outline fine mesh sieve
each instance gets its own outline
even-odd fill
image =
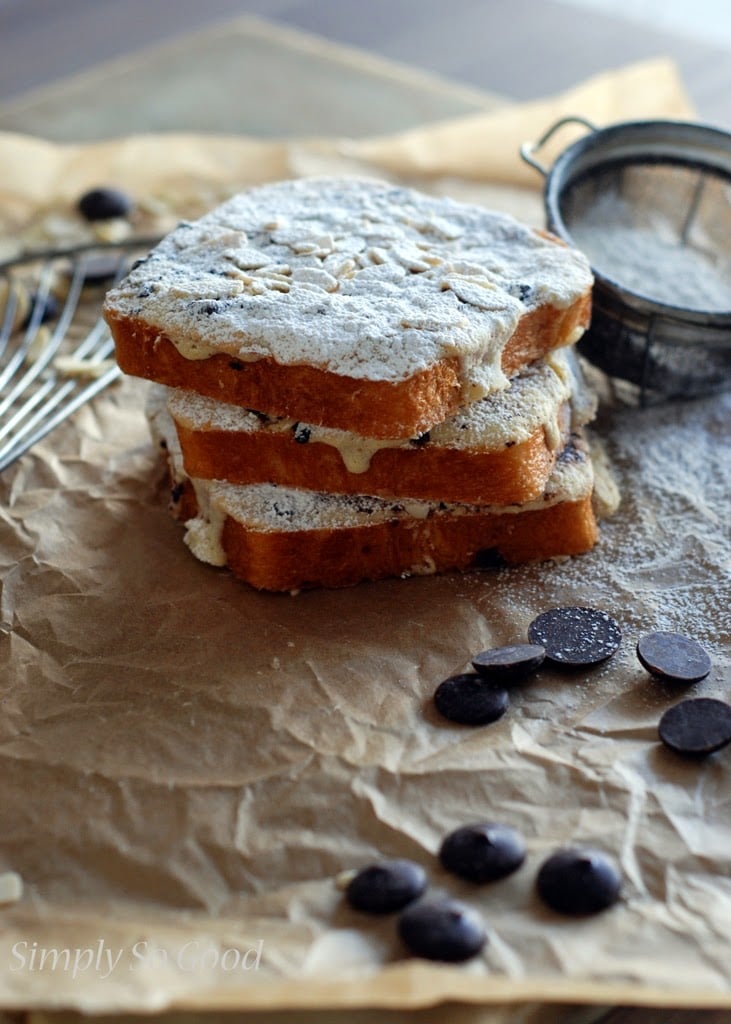
[[[625,395],[644,404],[663,399],[699,396],[721,390],[731,385],[731,134],[707,126],[673,121],[628,122],[600,130],[583,118],[565,118],[553,125],[538,143],[522,146],[521,156],[545,176],[545,204],[549,229],[587,254],[595,275],[592,323],[578,347],[585,357],[624,386]],[[533,155],[564,125],[579,123],[590,132],[561,153],[549,171]]]

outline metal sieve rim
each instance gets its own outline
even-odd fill
[[[714,172],[731,180],[731,134],[707,124],[674,120],[641,120],[618,123],[601,129],[585,118],[572,116],[561,119],[549,128],[538,142],[524,144],[520,150],[522,158],[545,176],[544,199],[548,229],[570,244],[578,247],[561,215],[561,201],[569,188],[588,173],[617,163],[664,162],[688,165]],[[703,340],[715,347],[731,346],[731,311],[705,311],[655,300],[624,285],[616,279],[592,266],[592,271],[601,290],[647,320],[660,317],[667,322],[675,321],[687,328],[711,329]],[[562,151],[549,170],[534,155],[560,129],[567,124],[579,124],[590,132]],[[692,339],[674,338],[676,344],[698,344],[697,337]]]

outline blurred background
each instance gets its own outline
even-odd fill
[[[522,100],[560,91],[593,74],[652,57],[667,56],[674,60],[702,120],[731,128],[731,4],[724,0],[410,0],[123,0],[0,0],[0,127],[40,130],[28,116],[44,101],[44,129],[53,135],[52,101],[55,84],[92,67],[160,47],[158,81],[141,83],[148,89],[146,104],[150,129],[186,127],[196,130],[233,130],[273,136],[292,127],[271,116],[259,117],[263,91],[286,90],[287,61],[281,48],[303,52],[321,39],[367,52],[373,61],[401,63],[453,84],[451,102],[423,107],[423,119],[448,116],[479,105],[485,94]],[[332,116],[328,123],[300,101],[302,132],[321,131],[324,124],[336,132],[347,131],[347,109],[360,101],[357,85],[335,78],[324,86]],[[134,62],[108,68],[115,89],[125,94],[110,119],[108,102],[106,134],[114,135],[137,127],[127,108],[143,102],[125,79],[137,67]],[[226,36],[221,24],[248,15],[269,21],[281,34],[266,37],[251,28],[260,45]],[[395,112],[389,117],[387,95],[373,117],[358,117],[357,132],[401,127]],[[87,126],[65,113],[55,137],[88,137],[104,133],[97,122]],[[95,106],[88,86],[64,94],[64,107]],[[195,63],[183,42],[192,33],[199,33]],[[384,74],[396,71],[381,63],[372,69]],[[180,103],[165,98],[168,89],[178,92]],[[371,91],[368,103],[379,104]],[[418,120],[418,108],[408,115]]]

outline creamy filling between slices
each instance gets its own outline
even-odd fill
[[[227,516],[237,519],[245,528],[257,532],[290,532],[365,527],[397,519],[407,524],[442,516],[509,515],[550,507],[561,502],[579,501],[591,494],[593,486],[593,467],[586,448],[580,437],[574,436],[559,457],[543,495],[532,502],[506,506],[478,506],[411,499],[389,500],[366,496],[334,495],[266,484],[240,486],[218,481],[193,480],[200,514],[186,522],[186,541],[192,553],[202,560],[215,565],[226,564],[221,540],[223,524]],[[147,407],[154,434],[165,440],[174,480],[178,482],[186,479],[182,466],[182,458],[172,422],[164,407],[158,402]]]
[[[185,523],[184,541],[194,555],[201,561],[218,566],[225,566],[227,559],[222,543],[222,532],[226,514],[224,510],[211,502],[209,482],[190,479],[195,492],[198,515]],[[167,389],[161,386],[153,386],[148,390],[146,413],[154,440],[166,448],[168,459],[168,467],[173,483],[178,485],[189,480],[183,468],[183,457],[175,427],[167,408]]]
[[[593,483],[593,471],[588,451],[574,443],[559,458],[543,495],[528,503],[503,506],[474,506],[465,504],[403,499],[391,500],[366,496],[336,495],[264,484],[240,486],[218,481],[208,481],[210,505],[256,532],[293,532],[313,530],[364,527],[397,519],[405,522],[443,517],[486,515],[510,515],[549,507],[560,502],[576,501],[590,495]]]
[[[190,550],[199,560],[212,565],[224,566],[227,560],[222,541],[223,526],[226,516],[225,509],[216,503],[211,501],[209,488],[205,486],[203,481],[191,480],[195,491],[199,515],[186,521],[185,528],[184,542]]]
[[[198,505],[198,515],[185,523],[185,541],[192,553],[202,561],[221,566],[227,564],[222,542],[222,529],[227,516],[236,519],[247,529],[256,532],[293,532],[365,527],[398,519],[406,524],[443,516],[510,515],[546,508],[559,503],[582,500],[592,493],[594,480],[593,467],[587,448],[580,435],[572,434],[569,443],[559,456],[542,496],[528,503],[503,506],[481,506],[410,499],[391,500],[367,496],[337,495],[265,484],[239,486],[220,481],[191,479]],[[150,388],[147,411],[153,436],[166,445],[172,479],[179,484],[187,479],[175,427],[166,405],[166,388]]]
[[[538,429],[543,428],[548,449],[555,452],[563,441],[563,408],[570,398],[574,410],[572,421],[577,427],[594,417],[595,403],[584,383],[574,354],[568,350],[560,350],[553,353],[543,362],[530,367],[512,381],[509,388],[487,399],[473,403],[431,430],[428,435],[410,441],[373,439],[340,430],[312,425],[284,418],[271,418],[180,389],[169,390],[168,406],[174,421],[196,431],[216,430],[244,434],[263,433],[282,434],[296,444],[327,444],[338,451],[347,470],[355,474],[366,473],[374,453],[384,448],[412,450],[422,444],[464,450],[494,451],[527,441]]]
[[[529,503],[507,506],[477,506],[409,500],[387,500],[363,496],[344,496],[286,488],[268,484],[239,486],[217,481],[196,481],[196,491],[203,487],[208,490],[209,518],[201,515],[185,524],[187,531],[195,533],[195,543],[189,545],[191,551],[204,561],[209,561],[208,552],[221,550],[221,529],[226,516],[235,519],[247,530],[261,533],[366,528],[397,519],[406,526],[434,518],[485,515],[510,515],[547,508],[558,503],[582,500],[590,495],[593,487],[593,472],[590,458],[582,447],[568,447],[558,461],[543,496]],[[199,541],[207,530],[209,536],[204,545]],[[213,564],[223,564],[217,559]]]
[[[182,223],[107,296],[106,310],[113,315],[142,320],[170,340],[184,357],[195,361],[221,352],[246,362],[269,357],[281,364],[314,366],[343,377],[396,383],[407,379],[449,357],[458,360],[465,399],[469,401],[508,386],[501,368],[501,353],[523,315],[542,306],[569,308],[588,291],[593,281],[587,260],[575,250],[552,242],[506,215],[380,182],[351,179],[308,179],[263,186],[236,197],[194,223]]]

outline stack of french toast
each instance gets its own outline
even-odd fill
[[[187,544],[199,559],[228,568],[256,588],[281,591],[547,559],[589,551],[598,537],[592,504],[593,466],[580,429],[595,413],[571,350],[589,322],[592,275],[581,253],[502,214],[376,181],[328,178],[278,182],[240,194],[194,223],[182,222],[106,296],[105,310],[122,370],[155,382],[149,416],[167,452],[175,513],[185,522]]]

